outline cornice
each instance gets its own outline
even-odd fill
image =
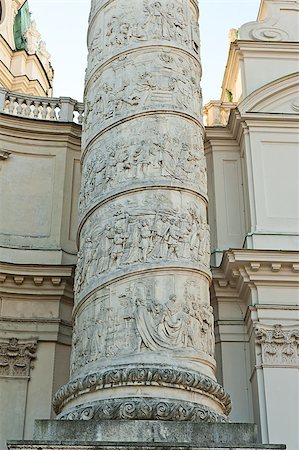
[[[22,139],[27,138],[31,140],[39,140],[43,139],[57,142],[63,140],[67,142],[71,141],[80,148],[81,146],[81,142],[82,126],[72,122],[64,122],[40,120],[20,117],[15,116],[3,113],[0,113],[0,135],[3,141],[6,135],[9,140],[20,138]]]
[[[213,281],[213,288],[217,295],[226,296],[228,291],[235,290],[240,298],[245,298],[250,291],[256,289],[257,286],[282,286],[299,287],[299,252],[292,251],[250,250],[234,250],[232,249],[224,253],[222,262],[220,267],[212,269]]]
[[[289,47],[289,51],[295,51],[293,50],[299,51],[299,42],[277,41],[264,41],[242,40],[238,40],[233,44],[237,44],[236,46],[240,51],[247,50],[258,50],[260,53],[261,49],[267,53],[269,52],[272,53],[278,49],[280,49],[284,54],[286,51],[286,47]]]
[[[4,292],[10,294],[35,295],[38,294],[53,296],[54,295],[66,295],[71,298],[73,296],[72,291],[73,282],[74,266],[66,266],[20,265],[0,262],[0,292]]]

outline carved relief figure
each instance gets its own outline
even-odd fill
[[[201,98],[201,92],[195,81],[198,68],[194,60],[186,56],[169,51],[158,53],[154,65],[152,60],[142,56],[137,56],[133,59],[129,56],[117,58],[108,70],[104,69],[102,73],[97,75],[95,82],[95,89],[102,94],[95,97],[91,90],[89,96],[87,95],[84,120],[84,128],[87,141],[92,134],[96,125],[97,131],[101,126],[105,126],[106,121],[118,118],[122,115],[126,116],[142,109],[157,108],[157,102],[160,106],[188,111],[199,119],[201,112],[200,106]],[[123,73],[122,78],[117,75]],[[135,74],[132,80],[131,73]]]
[[[110,211],[111,223],[101,225],[103,218],[98,217],[96,213],[90,220],[89,229],[82,232],[75,288],[78,293],[88,285],[91,280],[96,278],[109,269],[116,269],[124,267],[129,264],[153,262],[158,259],[173,260],[189,260],[209,266],[210,253],[209,228],[205,218],[201,214],[196,205],[191,204],[180,214],[174,209],[170,212],[162,202],[160,207],[155,207],[159,202],[157,198],[153,198],[152,204],[144,205],[141,211],[139,206],[130,201],[120,209],[115,212]],[[105,213],[104,220],[108,219]]]
[[[72,367],[73,371],[86,364],[94,362],[103,357],[120,356],[135,352],[158,351],[173,351],[186,349],[203,352],[213,357],[214,351],[213,319],[212,308],[201,301],[199,284],[193,279],[186,280],[180,295],[174,293],[162,296],[156,292],[157,286],[155,280],[149,280],[130,282],[117,294],[113,290],[108,294],[93,298],[94,311],[92,314],[85,309],[75,321],[73,342]]]
[[[207,171],[205,158],[203,152],[202,144],[196,139],[188,141],[184,138],[179,139],[170,132],[165,133],[161,136],[159,126],[150,126],[147,130],[146,134],[140,131],[130,133],[124,138],[122,134],[120,139],[115,139],[106,146],[106,141],[99,145],[98,149],[91,150],[83,165],[82,182],[79,209],[80,214],[95,200],[98,195],[102,195],[109,190],[133,181],[157,178],[171,179],[190,183],[205,193],[207,188]]]

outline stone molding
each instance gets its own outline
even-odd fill
[[[212,269],[213,279],[213,288],[218,293],[227,289],[236,291],[240,298],[245,298],[247,293],[255,286],[265,281],[274,286],[283,282],[293,286],[299,285],[298,272],[299,274],[299,256],[298,252],[292,251],[258,250],[245,250],[229,250],[224,253],[222,262],[220,267]]]
[[[172,421],[186,421],[195,423],[202,422],[216,423],[223,422],[227,422],[227,417],[217,413],[202,405],[183,401],[171,401],[164,399],[153,399],[140,397],[136,398],[112,399],[90,403],[70,409],[65,413],[58,416],[58,420],[149,420]]]
[[[239,40],[248,40],[272,42],[277,42],[286,41],[295,42],[298,38],[298,28],[296,31],[296,14],[294,14],[291,22],[288,12],[298,12],[299,9],[298,0],[263,0],[258,20],[244,24],[239,31]],[[286,18],[290,27],[286,28]],[[264,17],[266,12],[268,16]]]
[[[259,116],[262,114],[264,115],[275,114],[293,115],[287,119],[297,120],[293,117],[294,113],[299,113],[299,110],[295,108],[298,101],[299,72],[293,74],[289,74],[265,85],[253,92],[242,101],[238,106],[238,110],[244,119],[251,113],[259,112]],[[276,105],[283,100],[285,103],[285,98],[289,98],[289,108],[278,110]]]
[[[27,265],[4,263],[0,263],[0,292],[11,292],[18,291],[21,289],[29,293],[35,294],[38,288],[42,289],[44,293],[51,293],[51,295],[57,295],[57,291],[67,293],[67,285],[72,285],[74,266],[50,266],[46,265],[42,266]],[[69,294],[72,297],[71,291]]]
[[[255,334],[256,344],[261,347],[263,365],[279,366],[286,367],[299,367],[299,327],[290,329],[289,327],[284,327],[280,324],[276,324],[272,327],[264,326],[266,325],[257,324],[255,328]]]
[[[0,377],[17,377],[28,378],[30,375],[30,371],[33,367],[33,362],[36,358],[37,344],[37,340],[20,340],[16,338],[12,338],[8,339],[0,339]]]
[[[222,386],[210,378],[198,372],[191,371],[185,372],[187,370],[165,366],[136,366],[134,367],[116,367],[91,373],[85,376],[72,380],[66,385],[61,388],[56,394],[53,401],[53,406],[54,410],[57,414],[61,412],[62,407],[71,399],[80,395],[80,391],[85,393],[100,389],[108,389],[114,386],[146,385],[147,386],[166,386],[179,388],[195,392],[201,391],[217,399],[221,404],[227,416],[231,410],[231,401],[230,397],[225,391]]]

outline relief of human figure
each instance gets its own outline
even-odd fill
[[[164,9],[160,1],[155,1],[148,4],[145,10],[148,15],[148,17],[143,26],[143,28],[147,28],[149,33],[154,37],[159,37],[167,39],[170,39],[172,35],[173,24],[172,19],[169,14],[167,10]]]
[[[110,261],[111,267],[115,267],[117,268],[120,266],[122,257],[123,257],[125,244],[126,241],[128,236],[123,232],[122,228],[118,227],[119,228],[116,228],[112,246],[111,251],[111,259]]]
[[[189,219],[187,214],[182,214],[180,220],[180,235],[178,251],[178,255],[179,257],[184,259],[188,259],[190,255],[190,237],[192,229],[192,224],[190,220]]]
[[[184,13],[184,11],[182,7],[178,7],[173,9],[172,13],[174,18],[175,38],[178,42],[179,42],[187,44],[189,40],[187,31],[186,30],[187,24],[185,20]]]
[[[89,70],[91,70],[96,64],[98,62],[102,59],[102,55],[103,51],[102,45],[103,39],[101,30],[99,30],[99,31],[93,40],[90,47],[89,52],[88,60]]]
[[[200,226],[199,225],[198,218],[195,216],[193,216],[192,226],[190,242],[190,249],[191,253],[195,260],[198,260],[198,254],[200,246],[201,238]]]
[[[104,230],[98,238],[97,240],[99,244],[96,249],[95,258],[94,258],[96,263],[95,274],[99,275],[107,270],[109,267],[111,251],[115,235],[113,227],[109,224],[107,224]]]
[[[129,245],[129,251],[125,259],[125,264],[132,264],[137,262],[140,261],[141,257],[140,240],[140,227],[138,221],[136,221],[134,217],[130,217],[132,218],[129,218],[129,224],[132,223],[130,236],[131,236],[130,242]]]
[[[114,178],[117,164],[118,162],[116,156],[116,154],[114,150],[112,150],[109,155],[106,167],[105,174],[105,182],[108,187],[110,183],[111,183]]]
[[[106,36],[109,38],[106,45],[109,46],[109,45],[114,46],[118,45],[119,46],[123,45],[128,44],[132,37],[131,25],[126,21],[124,19],[125,16],[119,18],[114,16],[108,24],[107,27]]]
[[[154,243],[153,248],[150,255],[154,258],[160,258],[164,259],[167,258],[168,245],[167,241],[169,228],[170,228],[170,223],[165,215],[158,215],[155,222],[153,231],[154,237]]]
[[[171,219],[168,231],[168,238],[167,242],[168,244],[168,255],[167,253],[168,258],[178,258],[179,256],[178,248],[179,246],[180,232],[180,228],[179,228],[175,219]]]
[[[83,246],[84,250],[83,253],[82,264],[81,281],[80,283],[81,287],[89,282],[90,278],[90,275],[93,268],[93,242],[91,238],[87,238],[84,243]]]
[[[192,104],[192,98],[189,86],[189,83],[188,83],[179,77],[177,78],[173,77],[169,79],[168,87],[170,91],[172,91],[175,95],[175,100],[177,101],[178,105],[186,109],[190,109]]]
[[[202,338],[204,345],[205,350],[209,355],[213,357],[215,349],[214,328],[214,323],[213,310],[211,306],[205,305],[204,305],[201,310],[202,318]]]
[[[147,176],[148,171],[148,167],[150,163],[147,145],[146,141],[142,140],[140,144],[136,149],[133,156],[133,161],[135,165],[136,169],[136,177],[137,179],[144,178]]]
[[[188,345],[188,327],[190,323],[189,315],[185,312],[182,304],[175,294],[172,294],[169,298],[163,309],[163,316],[161,321],[158,327],[158,332],[160,336],[164,342],[164,345],[171,346],[174,348],[186,348]]]
[[[149,224],[147,220],[143,220],[141,223],[140,230],[140,234],[141,240],[140,245],[142,253],[142,258],[144,262],[147,261],[148,254],[150,247],[150,241],[152,234],[150,227],[149,229]]]

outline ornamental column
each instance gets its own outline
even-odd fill
[[[93,0],[88,35],[89,58],[86,80],[82,162],[82,183],[79,212],[79,257],[75,283],[74,331],[70,382],[59,391],[53,402],[59,419],[143,419],[223,422],[230,410],[230,399],[215,379],[213,316],[209,300],[210,269],[209,228],[207,222],[207,192],[206,163],[203,150],[202,103],[200,84],[201,68],[199,52],[198,9],[196,0]]]

